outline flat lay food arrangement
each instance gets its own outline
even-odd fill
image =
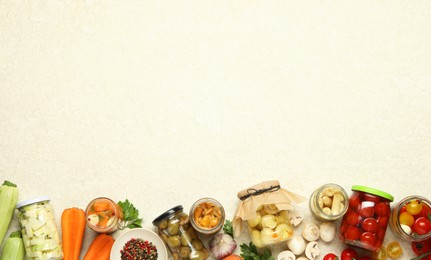
[[[236,260],[289,260],[322,259],[326,260],[373,259],[405,259],[401,243],[410,243],[412,251],[417,257],[411,259],[431,259],[431,202],[426,198],[416,194],[397,201],[387,192],[366,186],[352,185],[350,196],[346,189],[334,183],[328,183],[321,186],[307,198],[283,188],[278,181],[266,181],[247,188],[238,192],[237,209],[232,219],[227,219],[223,205],[214,198],[204,197],[192,204],[187,214],[183,205],[176,205],[152,219],[153,229],[143,228],[138,209],[128,200],[116,202],[104,197],[95,198],[89,201],[85,210],[77,207],[63,209],[53,209],[48,196],[40,197],[18,202],[19,187],[10,181],[5,181],[0,188],[0,239],[3,245],[0,260],[18,259],[80,259],[80,254],[84,260],[123,259],[183,259],[196,260],[213,259]],[[323,243],[330,244],[337,239],[346,245],[342,252],[324,252],[318,247]],[[86,227],[97,234],[86,252],[81,252]],[[11,221],[14,216],[18,219],[20,230],[10,230],[10,235],[6,236]],[[249,242],[239,245],[235,239],[244,232],[249,232]],[[395,241],[386,241],[385,236],[389,229],[398,236]],[[310,210],[303,213],[295,207],[299,204],[308,202]],[[54,210],[62,210],[60,226],[58,226],[53,213]],[[306,213],[312,215],[311,221],[304,221]],[[275,253],[274,247],[282,248]]]

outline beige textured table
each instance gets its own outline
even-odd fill
[[[63,209],[75,206],[83,208],[96,196],[107,196],[117,201],[128,198],[141,210],[145,227],[152,228],[151,221],[161,213],[180,203],[188,210],[192,203],[203,196],[215,197],[223,204],[230,219],[237,205],[236,193],[243,188],[266,180],[279,179],[283,187],[308,198],[314,189],[325,183],[334,182],[348,189],[355,184],[371,186],[393,194],[396,202],[409,195],[418,194],[430,198],[431,136],[431,1],[114,1],[2,0],[0,4],[0,180],[8,179],[20,185],[20,201],[44,194],[51,197],[58,223]],[[329,252],[341,253],[343,245],[337,241],[322,245],[322,255]],[[83,253],[95,235],[87,229]],[[403,243],[406,259],[413,255],[407,243]],[[299,206],[309,218],[309,207],[305,203]],[[389,230],[385,243],[396,238]],[[237,242],[248,242],[248,236],[242,235]],[[14,218],[10,231],[18,227]]]

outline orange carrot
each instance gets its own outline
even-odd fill
[[[95,239],[94,239],[87,252],[83,259],[84,260],[109,260],[110,258],[110,252],[112,247],[114,243],[114,239],[109,235],[102,233],[98,235],[97,235]]]
[[[224,258],[222,259],[224,260],[242,260],[243,258],[238,255],[233,254],[228,256]]]
[[[100,212],[108,210],[110,205],[108,203],[99,201],[97,201],[93,204],[93,208],[95,212]]]
[[[224,258],[222,259],[224,260],[242,260],[243,258],[238,255],[233,254],[228,256]]]
[[[63,248],[64,260],[78,260],[79,258],[83,240],[86,223],[84,210],[77,208],[68,208],[63,211],[61,219],[62,237],[62,244]]]

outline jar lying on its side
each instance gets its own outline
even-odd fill
[[[390,224],[393,231],[400,237],[408,241],[412,241],[417,242],[426,240],[431,237],[431,222],[429,218],[431,215],[431,201],[421,196],[408,196],[399,202],[392,211]]]
[[[56,225],[53,210],[48,197],[42,197],[30,200],[19,202],[16,207],[18,211],[18,218],[21,228],[22,236],[26,252],[27,259],[33,259],[37,260],[44,259],[63,259],[63,254],[60,239]]]
[[[183,212],[183,207],[180,205],[172,208],[162,214],[152,221],[153,224],[157,229],[158,234],[163,240],[170,250],[171,253],[174,260],[188,259],[191,260],[205,260],[210,256],[210,252],[203,244],[194,228],[190,225],[189,216]]]

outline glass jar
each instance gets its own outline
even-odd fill
[[[87,226],[93,230],[99,233],[111,233],[117,230],[120,222],[123,218],[123,213],[120,207],[115,202],[108,198],[102,197],[94,199],[87,205],[85,212],[86,216]]]
[[[347,212],[348,206],[348,196],[345,190],[340,186],[336,184],[329,183],[320,187],[313,192],[310,198],[309,203],[310,208],[315,217],[323,221],[331,221],[336,220],[340,218]]]
[[[50,201],[49,197],[45,196],[20,202],[16,206],[18,213],[18,218],[21,228],[22,236],[26,252],[27,259],[36,259],[40,260],[45,259],[62,259],[63,256],[62,249],[52,207],[49,201]]]
[[[153,224],[157,229],[158,234],[163,240],[170,250],[171,253],[174,260],[182,259],[199,260],[205,260],[210,256],[210,252],[204,245],[200,239],[197,232],[190,223],[188,215],[183,212],[183,206],[179,205],[172,208],[162,214],[152,221]]]
[[[416,242],[423,241],[431,237],[431,223],[429,219],[431,212],[431,204],[430,200],[420,196],[414,195],[416,196],[409,196],[400,201],[394,208],[391,215],[391,219],[390,224],[392,229],[399,237],[408,241]]]
[[[281,243],[292,238],[294,231],[288,215],[288,210],[294,210],[294,204],[304,201],[306,199],[281,187],[279,181],[274,180],[272,181],[266,181],[249,187],[238,192],[237,197],[240,199],[232,224],[235,237],[240,236],[244,220],[247,224],[250,236],[252,241],[255,246],[261,248]]]
[[[202,234],[209,235],[217,233],[223,227],[225,218],[225,214],[224,209],[220,203],[216,200],[211,198],[201,198],[192,205],[189,215],[193,216],[190,220],[191,225],[195,228],[195,230]]]
[[[347,244],[365,249],[376,253],[381,247],[383,243],[389,221],[391,209],[390,208],[390,203],[394,200],[393,196],[385,192],[375,189],[363,186],[353,186],[352,189],[353,192],[349,199],[349,209],[343,217],[340,229],[340,240]]]
[[[294,231],[291,223],[289,219],[287,210],[279,210],[275,204],[267,204],[260,206],[256,212],[256,217],[252,219],[247,220],[249,231],[253,244],[260,248],[273,245],[289,240],[293,235]]]

